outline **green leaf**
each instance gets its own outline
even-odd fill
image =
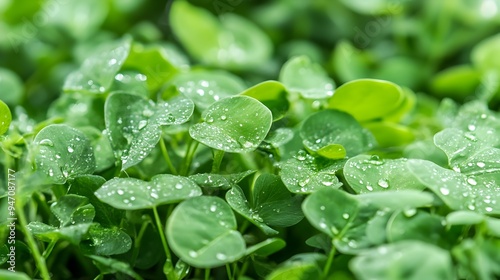
[[[386,227],[387,233],[387,238],[392,244],[401,240],[417,240],[425,242],[429,244],[436,244],[441,246],[445,246],[453,240],[447,240],[447,236],[444,225],[444,219],[437,215],[430,214],[426,212],[413,209],[409,209],[405,211],[393,214]]]
[[[26,274],[22,272],[13,272],[9,270],[5,269],[0,269],[0,278],[4,279],[17,280],[28,280],[33,279],[30,277]]]
[[[281,171],[280,172],[283,182],[290,192],[304,194],[311,193],[323,188],[339,188],[342,184],[334,174],[343,166],[338,162],[324,162],[311,156],[303,151],[301,151],[295,156],[280,164]]]
[[[251,191],[252,193],[252,205],[254,210],[262,219],[265,223],[271,226],[284,227],[288,227],[298,223],[302,220],[303,214],[300,207],[302,200],[301,196],[292,196],[279,177],[271,174],[262,174],[257,178]]]
[[[125,37],[118,41],[110,43],[85,60],[78,71],[72,73],[67,77],[63,87],[63,91],[71,92],[75,91],[79,92],[102,93],[106,92],[111,86],[115,78],[116,73],[120,70],[129,53],[131,45],[131,37]]]
[[[443,168],[431,162],[423,160],[409,160],[408,165],[409,169],[418,179],[423,184],[430,189],[453,210],[470,210],[485,214],[496,214],[500,213],[500,205],[496,204],[500,201],[500,188],[498,184],[500,181],[500,173],[495,173],[478,176],[467,176],[448,169]]]
[[[94,151],[100,156],[95,157],[96,161],[96,172],[102,171],[107,169],[114,165],[115,161],[115,157],[114,154],[113,149],[107,135],[98,129],[92,127],[86,126],[79,129],[89,138]]]
[[[120,224],[121,220],[124,216],[124,212],[117,209],[111,206],[100,201],[94,194],[106,181],[105,179],[99,176],[93,175],[84,175],[76,177],[71,183],[67,194],[74,194],[88,198],[89,203],[95,207],[95,213],[94,222],[97,222],[104,226],[116,226]]]
[[[326,259],[324,255],[312,253],[303,253],[292,257],[286,261],[282,264],[269,275],[264,279],[269,280],[274,280],[287,279],[291,280],[314,279],[321,279],[321,274],[323,265]]]
[[[484,215],[478,214],[478,213],[466,210],[461,210],[463,211],[456,211],[452,212],[446,216],[446,224],[450,226],[457,225],[468,225],[466,226],[475,225],[484,222],[486,218]]]
[[[59,221],[61,227],[77,224],[81,224],[90,223],[94,220],[95,212],[94,206],[89,203],[89,199],[86,197],[72,194],[68,194],[61,197],[55,202],[51,205],[50,210],[56,217]]]
[[[435,145],[445,152],[448,157],[449,165],[454,170],[469,175],[475,175],[500,171],[500,149],[494,148],[490,146],[492,140],[491,133],[466,132],[453,128],[448,128],[434,135],[434,141]]]
[[[252,223],[261,229],[265,234],[270,235],[274,235],[279,233],[275,230],[267,225],[257,211],[252,206],[248,201],[244,193],[239,186],[235,185],[227,192],[225,197],[227,202],[230,206],[233,209],[239,214]]]
[[[134,70],[124,70],[118,72],[115,76],[112,87],[111,86],[110,92],[114,92],[116,91],[121,92],[125,92],[133,94],[144,97],[149,97],[148,76],[147,76],[141,72]]]
[[[379,147],[386,147],[401,146],[409,144],[415,140],[415,136],[412,130],[406,126],[386,121],[382,122],[375,122],[365,123],[363,126],[371,132],[376,140]]]
[[[201,190],[194,182],[187,178],[168,174],[160,174],[155,176],[148,182],[133,178],[115,178],[108,181],[101,186],[95,193],[96,197],[102,201],[118,209],[131,210],[152,208],[164,204],[176,203],[191,197],[202,195]]]
[[[175,75],[178,71],[174,65],[168,60],[168,55],[161,46],[144,47],[138,43],[131,48],[130,53],[123,66],[124,69],[133,69],[143,73],[146,77],[146,81],[149,91],[154,92],[158,90],[161,86]]]
[[[285,247],[287,243],[283,240],[279,238],[269,238],[252,246],[247,248],[245,255],[249,256],[250,255],[254,255],[264,257],[266,257],[279,251]]]
[[[265,81],[245,90],[241,95],[252,97],[258,100],[268,108],[272,112],[273,118],[273,122],[283,118],[286,114],[289,109],[290,105],[288,99],[287,100],[288,93],[284,85],[279,82],[275,81]]]
[[[121,161],[123,170],[135,165],[142,161],[154,148],[161,138],[161,126],[180,124],[188,121],[192,114],[194,109],[193,103],[189,100],[181,97],[177,97],[169,101],[156,104],[151,101],[136,95],[125,93],[113,93],[107,99],[105,105],[105,120],[109,138],[115,153],[115,157]]]
[[[413,280],[424,279],[455,279],[452,268],[451,258],[448,252],[436,246],[418,241],[401,241],[393,244],[380,246],[362,253],[354,258],[350,264],[351,269],[358,279],[390,280],[403,279]]]
[[[419,180],[409,172],[407,165],[407,159],[403,158],[397,159],[381,159],[377,156],[359,155],[348,160],[345,165],[343,174],[350,187],[357,193],[368,193],[374,191],[405,190],[421,190],[425,188]]]
[[[393,83],[384,80],[366,79],[359,79],[344,84],[337,89],[334,95],[329,99],[328,108],[337,109],[348,113],[360,122],[374,120],[387,116],[400,107],[403,103],[405,95],[401,87]]]
[[[168,241],[174,253],[187,263],[195,267],[206,268],[210,268],[219,266],[236,261],[242,257],[245,253],[245,243],[243,238],[240,233],[236,230],[236,220],[232,211],[228,204],[220,198],[216,197],[201,196],[184,201],[177,206],[172,213],[167,222],[166,233]]]
[[[193,101],[199,111],[203,111],[216,102],[224,98],[236,95],[245,89],[245,84],[240,78],[228,72],[222,71],[221,70],[215,71],[199,70],[185,73],[181,73],[175,76],[168,84],[176,89],[180,93]]]
[[[1,135],[8,131],[12,118],[10,110],[8,106],[1,100],[0,101],[0,135]]]
[[[452,254],[459,264],[460,272],[462,272],[464,279],[497,279],[500,275],[500,269],[498,265],[500,258],[497,253],[500,249],[500,242],[496,239],[488,239],[482,240],[478,238],[477,240],[465,239],[452,250]]]
[[[477,70],[468,65],[459,65],[450,67],[436,74],[431,82],[432,92],[442,97],[449,97],[457,99],[464,99],[470,95],[470,93],[476,90],[480,83],[480,75]]]
[[[374,58],[369,51],[363,51],[357,48],[350,42],[346,40],[341,40],[336,44],[331,61],[331,65],[337,75],[342,83],[349,82],[358,79],[369,77],[371,74],[370,68],[374,62]]]
[[[128,275],[134,279],[142,280],[143,279],[140,275],[133,271],[133,270],[128,263],[120,261],[115,259],[102,257],[93,255],[89,256],[93,261],[94,265],[96,265],[99,269],[102,274],[115,274],[119,272]]]
[[[272,121],[272,115],[268,108],[258,101],[250,97],[244,96],[235,96],[220,100],[209,107],[202,115],[204,122],[196,124],[190,127],[189,132],[192,138],[212,148],[229,152],[236,153],[249,152],[255,150],[264,139],[270,129]]]
[[[220,188],[223,190],[229,189],[251,174],[256,172],[253,170],[248,170],[243,172],[223,175],[219,174],[207,173],[200,173],[189,176],[189,179],[193,181],[201,187],[208,189],[214,189]]]
[[[497,74],[500,70],[500,60],[496,54],[496,52],[500,46],[500,35],[497,34],[486,39],[478,43],[473,49],[471,53],[471,59],[473,64],[482,71],[493,70],[497,71]]]
[[[297,57],[293,57],[284,64],[281,70],[279,79],[290,91],[300,93],[304,98],[313,99],[321,99],[330,97],[334,94],[335,84],[331,78],[329,78],[325,70],[318,64],[314,63],[306,56],[299,56]]]
[[[90,174],[96,169],[94,153],[89,140],[83,133],[78,130],[65,125],[58,125],[54,124],[43,128],[36,136],[34,140],[35,147],[37,147],[37,152],[35,156],[35,161],[38,169],[48,176],[53,183],[60,184],[65,183],[67,179],[71,179],[79,175]]]
[[[63,239],[67,240],[73,244],[78,245],[88,231],[92,224],[90,223],[82,223],[65,227],[58,228],[45,224],[41,222],[31,222],[28,226],[28,228],[33,235],[39,239],[43,241],[49,242],[58,240]]]
[[[96,97],[77,93],[69,94],[62,95],[52,104],[48,110],[48,118],[64,118],[64,123],[70,126],[78,128],[89,126],[101,129],[103,128],[104,112],[103,107],[104,103],[102,99],[94,98]]]
[[[98,224],[95,224],[90,227],[88,234],[89,240],[84,241],[80,244],[80,248],[87,254],[100,255],[111,255],[122,254],[127,252],[131,249],[132,245],[132,239],[128,234],[116,227],[110,228],[105,228]]]
[[[375,214],[377,209],[368,205],[362,203],[353,196],[343,191],[334,189],[321,189],[307,197],[302,205],[303,212],[308,220],[315,228],[331,237],[335,246],[342,252],[355,252],[372,244],[366,237],[366,231],[367,223]]]
[[[242,17],[232,14],[226,14],[219,22],[215,17],[205,10],[195,7],[184,1],[179,1],[172,4],[170,22],[173,32],[182,44],[194,58],[204,63],[230,69],[252,69],[268,60],[272,50],[272,46],[271,42],[265,33],[260,30],[255,24]]]
[[[332,153],[336,155],[343,150],[338,146],[328,147],[333,144],[341,145],[345,150],[348,157],[351,157],[367,151],[374,147],[375,143],[373,136],[360,125],[353,117],[346,113],[335,110],[324,110],[313,114],[308,117],[301,126],[300,132],[305,148],[314,152],[319,152],[330,157],[332,156],[331,150],[338,153]]]
[[[14,72],[6,68],[0,67],[0,88],[2,88],[2,96],[0,101],[2,101],[10,105],[19,105],[22,99],[24,91],[23,83],[19,76]]]

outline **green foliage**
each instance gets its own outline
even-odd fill
[[[0,1],[0,225],[0,279],[242,279],[296,280],[311,279],[500,279],[500,69],[499,0],[435,1],[354,0],[199,1],[103,0]]]

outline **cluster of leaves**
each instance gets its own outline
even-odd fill
[[[15,169],[17,230],[15,246],[18,273],[0,269],[0,275],[14,279],[106,278],[109,273],[120,279],[353,279],[492,279],[500,277],[500,115],[493,110],[499,99],[500,64],[494,53],[500,46],[498,34],[473,47],[469,64],[458,62],[443,70],[443,62],[463,48],[492,33],[499,23],[484,7],[500,6],[496,0],[484,0],[477,3],[425,1],[425,9],[414,8],[420,1],[372,1],[274,1],[257,6],[258,18],[226,13],[219,19],[207,10],[181,0],[169,4],[169,28],[187,54],[163,40],[157,26],[143,22],[124,31],[117,30],[116,22],[139,6],[139,1],[129,1],[119,10],[120,1],[53,1],[40,6],[31,3],[29,14],[48,13],[49,19],[37,27],[42,35],[23,39],[50,50],[50,42],[71,41],[75,65],[55,67],[68,53],[47,62],[39,51],[34,60],[44,72],[23,85],[14,67],[0,69],[0,135],[2,176]],[[324,51],[330,43],[316,33],[329,17],[334,25],[351,23],[364,29],[334,39],[330,63],[325,64]],[[0,23],[0,30],[23,30],[30,22],[19,23],[11,4],[0,5],[0,15],[11,15]],[[291,40],[279,32],[281,25],[299,18],[293,38],[305,37],[319,43]],[[61,81],[62,93],[33,99],[31,95],[55,87],[48,77]],[[213,1],[216,12],[236,9],[234,1]],[[10,245],[0,245],[0,263],[7,268]],[[27,115],[25,109],[51,101],[48,110]],[[416,89],[454,98],[440,101],[427,95],[414,93]],[[0,181],[2,201],[8,202],[7,179]],[[399,37],[398,48],[386,48],[387,36]],[[375,23],[389,34],[366,35]],[[7,203],[1,203],[2,226],[7,224]],[[427,32],[436,17],[443,17],[436,32]],[[128,32],[119,38],[99,29],[107,25],[116,34]],[[274,46],[280,46],[284,58],[272,57]],[[7,240],[10,228],[1,226],[0,239]],[[358,50],[359,38],[372,47]],[[468,26],[482,26],[482,32],[468,30]],[[89,18],[85,25],[71,15]],[[33,86],[38,79],[50,80],[38,87]],[[366,13],[380,16],[369,20]],[[332,76],[342,83],[338,88]]]

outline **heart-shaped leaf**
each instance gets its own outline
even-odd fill
[[[353,117],[346,113],[335,110],[323,110],[309,116],[304,122],[300,130],[300,134],[303,140],[304,146],[310,151],[319,153],[324,156],[335,159],[340,157],[344,148],[347,156],[351,157],[367,151],[375,146],[375,141],[372,135],[359,124]]]
[[[167,102],[162,102],[158,104],[139,96],[126,93],[113,93],[107,99],[105,105],[105,120],[109,138],[115,153],[115,157],[121,161],[123,170],[135,165],[143,160],[153,149],[159,141],[161,137],[161,130],[159,126],[179,124],[186,122],[191,116],[194,109],[194,105],[190,100],[181,97],[177,97]]]
[[[60,184],[65,183],[67,179],[71,179],[78,175],[90,174],[94,171],[96,166],[95,162],[94,153],[89,140],[83,133],[78,130],[65,125],[58,125],[54,124],[46,127],[39,132],[34,139],[34,144],[38,147],[38,152],[35,157],[35,161],[38,169],[48,176],[53,183]]]
[[[360,155],[348,160],[344,167],[344,176],[350,187],[357,193],[368,193],[374,191],[403,190],[421,190],[425,188],[419,180],[409,172],[407,165],[407,159],[379,159],[378,156]]]
[[[51,205],[50,209],[52,213],[56,216],[60,223],[60,227],[62,227],[76,224],[91,223],[95,216],[95,211],[94,206],[89,203],[89,199],[86,197],[72,194],[68,194],[61,197],[55,202]]]
[[[187,178],[168,174],[161,174],[155,176],[148,182],[133,178],[115,178],[108,181],[94,193],[100,200],[118,209],[131,210],[152,208],[162,204],[175,203],[188,198],[201,195],[201,189],[193,182]]]
[[[168,241],[174,253],[187,263],[195,267],[206,268],[210,268],[219,266],[236,261],[245,254],[245,243],[243,238],[240,233],[236,230],[237,225],[235,217],[229,205],[223,200],[217,197],[201,196],[184,201],[177,206],[172,213],[167,222],[166,233]]]
[[[82,251],[87,254],[100,255],[111,255],[122,254],[128,252],[132,246],[132,239],[128,234],[116,227],[111,228],[107,228],[103,227],[98,224],[93,224],[90,228],[88,232],[89,240],[84,241],[80,244]]]
[[[235,96],[220,100],[209,107],[202,115],[204,122],[196,124],[190,127],[189,132],[192,138],[212,148],[228,152],[237,153],[254,151],[265,138],[271,126],[272,120],[272,115],[268,108],[254,98],[243,96]]]
[[[330,97],[334,94],[335,84],[331,78],[329,78],[325,70],[318,64],[314,63],[306,56],[299,56],[292,58],[283,65],[280,74],[280,80],[290,91],[297,92],[305,98],[312,99],[321,99]]]

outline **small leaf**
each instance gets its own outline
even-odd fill
[[[105,120],[109,138],[115,153],[115,157],[121,161],[123,170],[135,165],[142,161],[155,147],[161,137],[161,130],[159,126],[179,124],[186,122],[191,116],[194,109],[193,104],[189,99],[178,97],[168,101],[157,104],[151,101],[136,95],[125,93],[113,93],[107,99],[105,105]]]
[[[479,214],[475,212],[462,210],[463,211],[456,211],[452,212],[446,216],[446,224],[450,226],[457,225],[468,225],[466,226],[475,225],[483,222],[487,219],[484,215]]]
[[[406,145],[411,143],[415,140],[415,136],[413,132],[409,127],[402,125],[386,121],[383,122],[377,121],[373,122],[363,124],[363,126],[371,132],[375,138],[377,143],[379,147],[386,147],[401,146]]]
[[[344,167],[344,176],[350,187],[357,193],[368,193],[374,191],[405,190],[421,190],[425,188],[419,180],[409,172],[407,165],[407,159],[403,158],[397,159],[379,159],[378,156],[360,155],[348,160]]]
[[[115,259],[102,257],[93,255],[89,256],[93,261],[93,262],[99,269],[102,274],[115,274],[119,272],[128,275],[134,279],[142,280],[143,279],[140,275],[133,271],[133,270],[128,263],[120,261]]]
[[[63,239],[67,240],[73,244],[78,245],[88,231],[92,223],[83,223],[60,228],[58,228],[45,224],[41,222],[32,222],[27,226],[31,233],[39,239],[43,241],[49,242],[58,240]]]
[[[111,255],[122,254],[127,252],[131,249],[132,245],[132,239],[128,234],[121,230],[115,227],[111,228],[107,228],[103,227],[98,224],[93,224],[90,228],[88,232],[89,240],[84,241],[80,244],[81,250],[87,254],[102,255]]]
[[[95,214],[95,210],[93,205],[89,204],[89,199],[85,197],[72,194],[68,194],[61,197],[55,202],[51,205],[50,209],[52,213],[56,216],[60,223],[60,227],[77,224],[90,223],[93,221]]]
[[[393,214],[386,227],[388,241],[394,243],[403,240],[417,240],[425,242],[429,244],[436,244],[441,246],[445,246],[451,243],[447,238],[451,239],[453,238],[448,237],[444,225],[444,219],[440,216],[428,213],[424,211],[409,208],[408,210]]]
[[[12,118],[10,110],[8,106],[1,100],[0,101],[0,135],[1,135],[8,131]]]
[[[13,272],[6,269],[1,269],[0,272],[0,277],[1,279],[18,280],[28,280],[33,279],[30,277],[26,274],[22,272]]]
[[[236,220],[232,211],[228,204],[220,198],[216,197],[201,196],[184,201],[177,206],[172,213],[167,222],[166,233],[168,241],[174,253],[187,263],[195,267],[204,268],[210,268],[219,266],[236,261],[242,257],[245,253],[245,243],[243,238],[240,233],[236,230]]]
[[[420,207],[424,207],[431,206],[434,201],[434,196],[430,193],[421,191],[406,189],[396,191],[394,190],[389,190],[382,192],[375,192],[363,193],[357,196],[358,199],[364,203],[374,205],[381,209],[401,210],[412,209]]]
[[[281,171],[280,172],[283,182],[290,192],[304,194],[311,193],[323,188],[339,188],[342,184],[335,175],[338,170],[342,168],[340,162],[323,162],[302,151],[294,157],[280,164]]]
[[[331,97],[334,93],[335,85],[334,81],[330,78],[328,76],[325,70],[318,64],[314,63],[306,56],[298,56],[291,59],[284,64],[280,73],[280,81],[291,91],[300,93],[304,98],[313,99],[319,99]]]
[[[19,105],[23,96],[24,91],[23,87],[23,83],[19,76],[14,72],[6,68],[0,67],[0,88],[2,88],[2,97],[0,101],[2,101],[10,105]]]
[[[244,96],[236,96],[223,99],[209,107],[202,115],[204,122],[196,124],[190,127],[189,132],[192,138],[212,148],[234,153],[250,152],[256,149],[266,136],[271,126],[272,120],[271,112],[260,102],[250,97]]]
[[[292,280],[307,279],[321,279],[321,275],[324,264],[326,260],[326,256],[321,254],[311,253],[305,253],[293,256],[282,264],[276,269],[271,272],[266,278],[266,280],[275,280],[288,279]]]
[[[90,174],[94,171],[96,166],[93,150],[87,137],[80,131],[65,125],[58,125],[54,124],[46,127],[39,132],[34,139],[34,143],[39,150],[35,157],[35,161],[38,169],[48,176],[53,183],[62,184],[68,179],[76,177],[77,175]]]
[[[317,152],[321,151],[322,154],[330,155],[327,150],[331,148],[337,154],[342,153],[342,148],[336,146],[325,148],[333,144],[341,145],[345,149],[347,156],[351,157],[367,151],[374,147],[375,143],[373,136],[369,132],[362,128],[360,124],[350,115],[336,110],[323,110],[309,116],[304,122],[300,130],[300,134],[303,140],[304,145],[309,151]]]
[[[273,118],[273,122],[283,118],[286,114],[289,109],[290,105],[287,97],[288,93],[284,85],[279,82],[275,81],[265,81],[254,86],[248,89],[241,93],[241,95],[252,97],[258,100],[268,108],[272,112]]]
[[[98,52],[92,56],[88,57],[83,63],[79,70],[70,74],[66,79],[63,89],[70,92],[79,91],[94,93],[105,93],[111,86],[116,74],[120,69],[129,54],[131,43],[131,37],[124,37],[123,39],[111,43],[103,48]]]
[[[115,178],[108,181],[94,193],[100,200],[118,209],[131,210],[152,208],[164,204],[176,203],[188,198],[202,195],[201,190],[194,182],[187,178],[168,174],[160,174],[155,176],[148,182],[133,178]]]
[[[410,280],[429,279],[440,279],[447,280],[455,279],[453,274],[451,258],[448,252],[440,248],[430,244],[419,241],[402,241],[392,244],[380,246],[366,251],[357,256],[351,261],[350,266],[352,270],[358,279],[406,279]]]
[[[397,85],[388,81],[371,79],[359,79],[344,84],[337,89],[334,94],[329,100],[328,107],[346,112],[353,116],[357,120],[361,122],[382,118],[390,114],[403,104],[405,95],[402,89]]]

